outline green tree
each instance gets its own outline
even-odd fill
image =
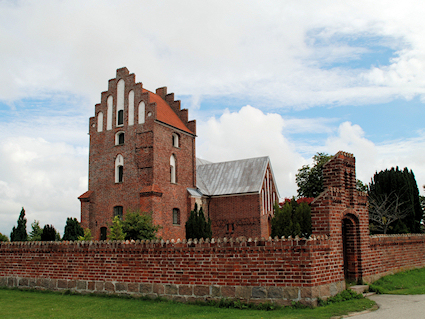
[[[64,230],[64,234],[62,240],[73,241],[77,241],[80,236],[84,236],[84,231],[80,224],[76,218],[69,218],[68,216]]]
[[[195,204],[194,210],[191,211],[189,218],[185,225],[186,233],[186,239],[191,239],[212,238],[211,221],[209,217],[206,221],[202,206],[198,212],[198,207],[196,203]]]
[[[35,221],[31,224],[32,230],[29,235],[29,240],[32,241],[41,241],[41,236],[43,229],[40,227],[39,222],[40,221],[34,220]]]
[[[414,174],[406,168],[402,170],[396,167],[375,174],[369,186],[368,199],[369,197],[369,215],[371,232],[382,232],[384,231],[380,225],[390,223],[386,229],[387,233],[421,233],[421,222],[423,218],[423,211],[421,207],[419,193]],[[380,213],[380,207],[389,213]],[[382,222],[378,222],[380,216]]]
[[[317,197],[323,190],[323,175],[322,171],[323,169],[323,165],[329,161],[333,156],[328,154],[319,152],[313,156],[313,164],[311,168],[309,165],[303,165],[296,175],[296,181],[298,188],[297,192],[299,197]]]
[[[5,235],[4,236],[1,232],[0,235],[0,242],[9,242],[9,238]]]
[[[56,230],[53,225],[50,225],[46,224],[43,229],[41,236],[41,241],[54,241],[58,240],[58,234]]]
[[[124,233],[126,234],[125,237],[126,240],[137,240],[150,239],[148,240],[156,239],[156,234],[160,227],[160,226],[153,224],[152,213],[140,213],[140,211],[127,211],[125,215],[125,219],[122,223],[122,228]]]
[[[364,192],[368,192],[368,185],[363,183],[362,181],[357,179],[356,182],[356,189],[359,191]]]
[[[17,222],[17,227],[14,226],[10,235],[10,239],[12,242],[17,241],[27,241],[28,237],[27,233],[26,226],[27,221],[25,217],[25,211],[23,207]]]
[[[92,238],[91,231],[89,228],[85,228],[84,231],[84,236],[79,236],[78,239],[80,241],[91,241],[93,237]]]
[[[119,217],[120,216],[115,216],[112,221],[112,225],[111,225],[109,234],[108,235],[108,239],[111,240],[124,240],[126,235],[123,231],[122,223]]]
[[[294,236],[304,237],[308,238],[311,234],[311,211],[310,207],[307,203],[303,202],[297,203],[294,197],[292,200],[285,203],[280,207],[277,203],[274,206],[274,216],[271,222],[271,228],[272,226],[271,235],[273,237],[278,236],[280,239],[282,236],[289,237],[289,236],[296,237]]]

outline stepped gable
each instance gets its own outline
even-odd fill
[[[169,125],[179,129],[190,134],[195,134],[195,132],[192,132],[183,122],[172,109],[168,103],[159,95],[147,90],[143,88],[143,93],[147,93],[149,96],[149,103],[156,103],[157,108],[156,109],[156,119],[161,122]],[[186,110],[182,110],[178,110],[187,113]],[[162,88],[157,90],[163,90],[167,88]],[[179,100],[174,102],[180,102]]]
[[[128,68],[124,67],[116,70],[116,78],[109,80],[108,87],[108,91],[103,91],[101,100],[105,102],[96,105],[96,114],[97,112],[97,108],[101,108],[101,104],[106,105],[106,100],[109,94],[116,90],[116,86],[119,79],[124,79],[126,83],[126,86],[131,87],[137,92],[138,91],[140,95],[148,95],[148,103],[156,103],[156,121],[169,125],[192,135],[196,135],[196,120],[188,121],[188,109],[181,109],[181,104],[180,100],[174,100],[174,93],[167,94],[167,87],[158,88],[155,93],[152,92],[143,88],[143,84],[140,82],[136,83],[135,73],[130,74]]]

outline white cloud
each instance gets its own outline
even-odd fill
[[[296,133],[311,132],[310,124],[316,124],[316,128],[323,130],[329,135],[322,145],[308,146],[308,150],[301,145],[290,142],[291,133],[284,129],[286,122],[279,114],[265,114],[260,110],[250,106],[245,106],[237,112],[226,111],[220,118],[211,118],[206,122],[198,122],[197,156],[215,162],[261,156],[270,156],[278,186],[282,197],[288,197],[296,195],[295,175],[302,165],[311,164],[311,158],[304,159],[300,152],[312,155],[318,152],[326,152],[330,154],[334,154],[339,151],[353,153],[356,159],[357,178],[368,184],[376,171],[380,171],[394,166],[407,167],[414,171],[419,189],[423,193],[422,185],[425,184],[425,170],[422,151],[425,147],[425,134],[421,133],[415,138],[396,141],[390,141],[377,145],[365,137],[365,133],[359,125],[348,122],[341,123],[335,133],[332,126],[333,121],[312,122],[311,119],[291,119],[290,127],[296,123],[299,127]]]
[[[230,113],[228,110],[219,118],[211,118],[206,122],[198,124],[197,156],[215,162],[226,161],[254,157],[269,156],[271,160],[273,169],[277,182],[281,196],[283,197],[296,195],[295,175],[300,165],[307,162],[298,154],[294,151],[294,147],[285,137],[282,133],[284,122],[283,118],[278,114],[265,114],[260,110],[250,106],[245,106],[237,112]]]
[[[389,141],[380,144],[376,144],[364,137],[365,133],[360,126],[349,122],[345,122],[339,125],[337,134],[327,138],[325,145],[325,149],[329,154],[334,154],[340,150],[353,153],[356,158],[356,164],[357,178],[361,180],[365,183],[369,183],[371,179],[376,172],[398,166],[401,168],[407,167],[414,171],[420,192],[424,193],[422,185],[425,185],[425,170],[423,158],[423,151],[425,148],[425,133],[419,132],[417,137],[413,138],[399,140]]]
[[[52,224],[62,233],[67,217],[75,217],[79,219],[80,209],[77,197],[87,190],[87,163],[87,157],[82,155],[80,150],[65,143],[51,143],[41,138],[21,137],[9,137],[0,142],[0,165],[1,169],[0,188],[0,206],[2,207],[0,215],[1,222],[0,232],[9,236],[11,230],[16,224],[21,208],[25,207],[28,231],[32,230],[30,224],[35,220],[39,220],[41,225]],[[83,179],[86,181],[84,186]]]
[[[141,1],[57,1],[41,0],[34,2],[20,2],[4,1],[0,3],[0,40],[3,49],[0,55],[0,96],[2,100],[12,100],[51,92],[64,91],[89,97],[92,104],[98,102],[101,91],[106,90],[105,79],[112,78],[117,67],[128,66],[150,90],[167,84],[172,91],[187,95],[245,94],[259,100],[268,99],[272,107],[306,107],[323,104],[350,104],[380,102],[399,97],[409,98],[424,94],[425,71],[423,16],[425,12],[425,5],[414,1],[395,2],[365,1],[350,2],[306,1],[264,1],[260,2],[226,1],[145,2]],[[324,69],[321,65],[361,59],[363,54],[370,51],[368,47],[339,40],[339,39],[382,39],[381,44],[398,51],[388,65],[360,69],[338,68]],[[316,45],[319,39],[324,45]]]

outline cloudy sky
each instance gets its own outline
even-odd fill
[[[94,115],[94,105],[100,102],[100,92],[107,90],[108,79],[115,77],[116,68],[126,66],[147,89],[153,91],[158,87],[167,86],[189,111],[189,119],[196,119],[198,127],[197,156],[214,162],[269,155],[282,197],[296,196],[295,174],[302,165],[311,163],[311,157],[318,152],[333,154],[340,150],[355,154],[357,162],[357,177],[367,184],[375,172],[396,166],[413,169],[422,195],[425,182],[425,124],[425,4],[420,1],[301,1],[75,1],[4,1],[0,2],[0,122],[0,232],[9,235],[18,218],[21,207],[25,207],[29,231],[34,220],[54,225],[62,234],[66,217],[80,217],[78,196],[87,190],[88,170],[88,118]]]

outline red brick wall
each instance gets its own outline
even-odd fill
[[[75,289],[106,292],[113,291],[117,292],[154,293],[161,295],[174,295],[186,298],[199,297],[240,297],[247,300],[266,299],[284,303],[291,300],[301,300],[313,303],[316,297],[326,297],[335,294],[345,288],[344,282],[334,274],[335,266],[329,239],[311,240],[285,240],[226,242],[221,241],[200,243],[187,242],[177,243],[132,243],[116,242],[70,243],[40,242],[18,243],[1,243],[0,248],[0,285],[19,286],[37,286],[52,289]]]
[[[250,195],[246,195],[224,196],[214,197],[209,200],[208,211],[212,213],[210,215],[212,226],[212,231],[213,237],[237,237],[242,236],[255,238],[262,234],[261,229],[261,198],[260,194],[254,194]],[[263,237],[269,237],[265,233]]]
[[[364,271],[364,280],[367,282],[372,282],[385,275],[413,268],[425,267],[425,234],[408,234],[404,235],[376,235],[370,237],[370,250],[364,252],[367,262]]]

